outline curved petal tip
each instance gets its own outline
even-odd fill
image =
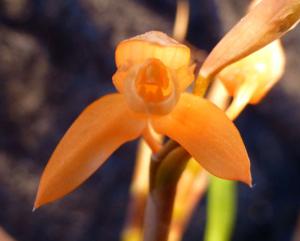
[[[49,161],[43,173],[34,205],[34,210],[45,204],[52,202],[62,197],[71,192],[81,184],[88,178],[108,159],[111,154],[123,144],[140,136],[145,126],[145,121],[129,109],[123,96],[119,94],[111,94],[103,97],[96,101],[85,109],[73,124],[64,136],[56,148]]]
[[[158,133],[166,135],[177,142],[189,152],[207,171],[216,176],[224,179],[241,181],[251,186],[252,182],[250,167],[250,161],[243,141],[237,129],[232,122],[228,118],[225,113],[208,101],[190,94],[182,94],[178,104],[175,108],[169,115],[163,117],[153,118],[152,123],[154,128]]]

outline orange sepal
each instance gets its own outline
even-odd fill
[[[185,66],[175,71],[175,77],[174,79],[176,83],[177,89],[178,87],[178,92],[180,92],[180,93],[186,90],[191,84],[194,80],[195,78],[194,71],[196,66],[195,64],[190,66]]]
[[[239,180],[251,185],[251,176],[249,159],[242,139],[238,131],[232,122],[226,117],[225,113],[208,101],[204,99],[186,93],[182,95],[176,107],[168,116],[153,118],[152,123],[154,128],[158,133],[166,135],[180,144],[209,172],[221,178],[233,180]]]
[[[285,64],[285,55],[279,39],[271,43],[263,48],[240,60],[228,66],[219,73],[217,77],[222,81],[231,96],[236,96],[240,88],[245,85],[252,86],[253,92],[250,97],[249,102],[255,104],[259,102],[282,76],[284,72]]]
[[[136,138],[141,134],[145,126],[145,122],[143,118],[129,110],[123,96],[119,94],[112,94],[103,97],[93,103],[85,109],[73,124],[64,136],[56,148],[47,165],[42,176],[34,206],[36,208],[53,201],[71,192],[83,182],[100,167],[109,156],[121,145],[126,142]]]
[[[146,60],[150,58],[154,58],[158,59],[162,62],[168,67],[173,69],[177,69],[183,66],[189,65],[190,61],[190,49],[186,46],[169,37],[169,36],[161,32],[157,31],[151,31],[144,34],[136,36],[132,38],[123,41],[117,46],[115,54],[115,59],[117,67],[119,68],[123,65],[130,64],[142,63]]]
[[[200,74],[205,77],[208,78],[217,74],[221,70],[228,65],[250,54],[263,47],[269,43],[281,37],[290,30],[294,28],[299,21],[300,17],[300,1],[290,0],[265,0],[260,2],[251,9],[248,14],[239,21],[221,40],[209,55],[201,67]]]

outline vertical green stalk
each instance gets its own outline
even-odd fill
[[[236,206],[237,202],[236,197],[237,197],[236,192],[236,182],[223,180],[212,176],[208,192],[207,222],[206,226],[205,235],[204,241],[230,241],[232,233],[234,226],[236,215]]]

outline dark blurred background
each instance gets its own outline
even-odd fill
[[[111,76],[115,70],[114,59],[114,49],[119,40],[154,29],[171,34],[176,5],[175,0],[9,0],[0,0],[0,234],[5,231],[18,241],[103,241],[118,240],[126,212],[129,185],[133,169],[136,143],[127,144],[117,151],[102,168],[82,186],[70,195],[33,213],[31,211],[40,175],[50,155],[58,141],[77,115],[91,102],[106,93],[114,91],[111,81]],[[299,186],[300,158],[300,27],[283,38],[287,53],[287,70],[283,79],[260,105],[248,108],[237,121],[250,155],[255,186],[251,189],[241,184],[239,188],[238,215],[233,241],[298,241],[296,226],[298,221],[298,236],[300,228],[300,190]],[[226,31],[243,15],[247,0],[190,0],[192,8],[188,36],[188,40],[197,47],[209,51]],[[206,219],[205,199],[197,209],[185,236],[184,241],[201,240]]]

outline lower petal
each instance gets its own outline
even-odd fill
[[[121,94],[112,94],[103,97],[93,103],[83,111],[64,136],[56,148],[49,161],[45,169],[41,179],[35,204],[35,208],[47,203],[55,200],[65,195],[75,189],[100,167],[109,156],[120,146],[124,143],[138,137],[146,125],[144,119],[129,110],[124,98]]]
[[[239,180],[251,185],[250,162],[242,139],[237,129],[231,121],[226,117],[225,113],[208,101],[204,99],[186,93],[182,95],[176,107],[169,115],[161,117],[157,117],[152,120],[153,127],[158,133],[166,135],[177,142],[181,145],[208,171],[214,175],[226,179],[235,180]]]

